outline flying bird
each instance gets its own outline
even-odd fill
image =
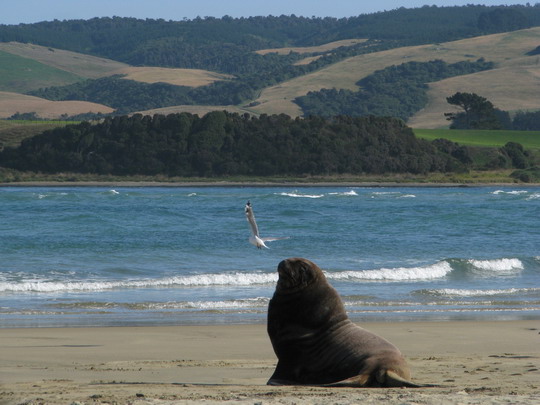
[[[284,239],[288,239],[288,237],[268,237],[262,238],[260,237],[258,227],[254,215],[252,206],[249,200],[245,206],[245,212],[246,218],[250,225],[251,229],[251,235],[249,238],[249,242],[255,246],[259,249],[263,248],[263,247],[268,249],[268,246],[264,243],[267,242]]]

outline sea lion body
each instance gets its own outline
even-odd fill
[[[309,260],[298,258],[283,260],[278,266],[279,278],[275,293],[269,305],[267,330],[275,352],[278,358],[278,363],[268,385],[322,385],[368,387],[397,386],[417,386],[410,382],[410,371],[403,356],[395,346],[386,340],[354,324],[349,320],[339,294],[327,281],[321,269]]]

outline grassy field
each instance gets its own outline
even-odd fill
[[[186,69],[151,67],[128,67],[119,70],[115,73],[126,74],[125,79],[148,83],[155,83],[162,82],[182,86],[196,87],[208,85],[216,81],[229,80],[234,76],[198,69]]]
[[[420,128],[432,128],[447,127],[449,123],[444,116],[443,112],[450,112],[460,110],[448,104],[446,98],[457,92],[477,93],[493,102],[497,108],[511,112],[516,111],[540,110],[540,104],[538,94],[540,90],[540,64],[538,67],[530,66],[508,66],[468,75],[449,78],[444,80],[429,84],[428,95],[428,105],[409,119],[408,126]]]
[[[423,62],[438,59],[451,63],[466,60],[476,60],[482,57],[497,64],[497,69],[505,69],[501,72],[488,74],[484,77],[468,78],[469,75],[454,78],[452,82],[445,83],[444,88],[439,91],[433,86],[435,94],[430,95],[430,103],[451,95],[463,87],[474,85],[474,91],[481,95],[489,94],[491,102],[501,108],[516,110],[521,108],[532,109],[540,109],[540,99],[537,95],[540,75],[540,64],[538,56],[526,56],[526,53],[537,47],[540,40],[540,27],[520,31],[484,36],[446,43],[405,47],[352,57],[311,73],[265,89],[257,100],[259,104],[254,108],[257,113],[285,113],[292,116],[301,115],[301,110],[293,101],[296,97],[304,95],[311,91],[318,91],[323,88],[332,88],[357,90],[356,82],[377,70],[390,66],[412,61]],[[422,128],[428,127],[435,128],[447,125],[443,113],[449,111],[445,102],[431,110],[429,105],[414,117],[415,127]],[[426,114],[431,123],[435,114],[437,120],[429,126],[425,126]]]
[[[72,83],[82,80],[83,78],[79,76],[44,64],[34,60],[5,52],[0,50],[0,91],[5,91],[21,93],[42,87],[66,85]]]
[[[204,105],[180,105],[176,106],[166,107],[142,111],[137,112],[146,115],[152,115],[159,114],[164,115],[180,113],[184,112],[192,114],[196,114],[201,117],[212,111],[227,111],[231,113],[235,113],[242,114],[248,113],[252,115],[257,115],[248,109],[234,106],[226,106]]]
[[[52,101],[41,98],[10,92],[4,92],[0,91],[0,119],[10,117],[16,113],[35,112],[40,118],[51,119],[59,119],[64,113],[69,116],[91,112],[98,113],[109,113],[115,110],[113,108],[103,105],[90,102],[73,100],[65,101]]]
[[[444,138],[463,145],[485,147],[499,147],[503,146],[508,142],[516,142],[521,144],[525,149],[540,150],[540,131],[521,131],[499,130],[460,130],[438,129],[414,129],[414,132],[417,137],[429,140]]]
[[[280,55],[286,55],[290,53],[290,52],[303,54],[306,53],[312,53],[325,52],[345,46],[350,46],[367,41],[366,39],[348,39],[328,43],[317,46],[303,47],[291,47],[279,48],[265,49],[256,51],[257,54],[264,55],[271,53],[276,53]]]
[[[4,43],[0,42],[0,50],[10,54],[33,60],[48,66],[86,78],[97,78],[112,75],[118,70],[129,66],[129,65],[109,59],[63,50],[31,44],[12,42]]]

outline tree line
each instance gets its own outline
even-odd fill
[[[216,111],[201,117],[187,113],[149,116],[140,115],[109,117],[96,124],[85,122],[47,131],[32,138],[25,139],[18,148],[6,148],[0,154],[0,166],[19,170],[50,173],[65,172],[129,175],[203,176],[207,177],[239,175],[257,176],[280,175],[317,175],[379,173],[419,173],[457,171],[467,170],[470,160],[467,149],[454,145],[432,143],[415,137],[412,130],[396,118],[339,116],[328,119],[313,116],[305,119],[293,119],[286,115],[263,115],[256,117]]]
[[[403,40],[414,43],[444,42],[478,35],[515,30],[540,25],[540,4],[532,5],[491,6],[475,5],[447,7],[428,6],[410,9],[402,7],[394,10],[341,18],[309,18],[292,15],[240,18],[225,16],[221,18],[207,17],[181,21],[125,18],[116,17],[94,18],[89,20],[49,21],[32,24],[0,25],[0,42],[14,41],[31,43],[101,56],[131,64],[178,67],[193,67],[208,69],[211,64],[221,72],[229,73],[225,53],[251,52],[260,49],[288,46],[310,46],[348,38],[365,38],[377,40]],[[222,46],[227,46],[227,52],[221,52]]]

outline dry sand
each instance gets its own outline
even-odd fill
[[[540,404],[540,321],[507,321],[481,322],[467,321],[463,322],[415,322],[362,324],[368,329],[388,339],[398,346],[407,357],[416,382],[441,385],[434,388],[380,389],[323,388],[319,387],[271,387],[265,385],[277,362],[263,325],[145,327],[0,329],[0,404],[233,404],[380,404]]]

